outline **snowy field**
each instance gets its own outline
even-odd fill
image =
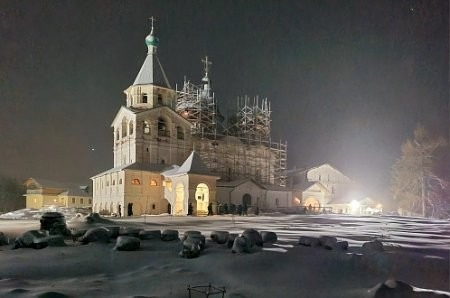
[[[131,252],[113,250],[114,242],[107,244],[91,243],[87,245],[66,241],[67,247],[49,247],[38,250],[23,248],[11,251],[11,245],[0,246],[0,297],[188,297],[187,285],[211,285],[227,289],[224,297],[356,297],[447,297],[450,284],[449,272],[450,222],[415,218],[395,217],[361,217],[338,215],[309,216],[305,215],[272,215],[253,217],[225,216],[193,217],[150,216],[125,219],[109,219],[113,222],[91,224],[75,221],[67,223],[70,228],[85,228],[101,225],[128,227],[137,227],[150,230],[177,229],[181,235],[187,230],[197,230],[207,237],[206,247],[199,258],[185,259],[178,256],[181,246],[180,242],[164,242],[160,240],[142,240],[140,250]],[[224,230],[234,233],[239,233],[248,228],[253,228],[259,231],[272,231],[278,234],[278,243],[264,245],[263,250],[252,253],[234,254],[227,247],[213,242],[208,238],[212,230]],[[322,247],[305,247],[297,244],[300,236],[311,236],[318,237],[322,235],[334,236],[349,243],[348,250],[327,250]],[[376,294],[376,286],[390,279],[400,280],[418,288],[435,290],[434,294],[417,289],[413,294],[396,296]],[[0,231],[11,237],[15,237],[25,231],[40,228],[39,220],[0,220]],[[362,244],[375,239],[381,240],[385,248],[384,252],[363,251]],[[207,296],[193,293],[192,297],[205,297]]]

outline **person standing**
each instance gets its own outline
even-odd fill
[[[121,206],[119,203],[118,208],[118,215],[120,219],[121,216]]]

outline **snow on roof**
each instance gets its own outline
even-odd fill
[[[83,184],[72,183],[55,181],[46,179],[36,178],[29,178],[23,183],[28,189],[41,188],[50,188],[62,191],[58,194],[62,195],[85,196],[93,196],[90,192],[90,182]]]
[[[211,172],[205,165],[201,159],[201,158],[194,150],[181,166],[178,170],[178,174],[186,173],[195,174],[214,176],[217,176]]]

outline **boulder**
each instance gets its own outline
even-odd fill
[[[334,245],[333,249],[340,250],[347,250],[349,246],[348,242],[346,241],[339,241]]]
[[[179,254],[180,257],[189,258],[195,258],[199,256],[202,249],[201,248],[201,239],[198,237],[194,237],[197,235],[189,235],[183,242],[183,247]]]
[[[161,231],[159,230],[141,230],[139,233],[139,238],[142,240],[146,240],[161,239]]]
[[[107,229],[103,227],[99,227],[95,228],[92,228],[86,231],[86,233],[78,240],[84,244],[86,244],[92,242],[109,243],[110,241],[111,235],[108,229]]]
[[[261,231],[260,234],[263,241],[263,243],[275,243],[277,241],[277,237],[276,233],[268,231]]]
[[[315,237],[305,236],[301,236],[298,243],[299,245],[308,246],[318,246],[319,244],[319,239]]]
[[[233,245],[235,240],[238,236],[238,234],[236,233],[230,233],[228,238],[227,245],[228,248],[232,248]]]
[[[232,253],[236,253],[249,252],[249,244],[247,238],[246,238],[242,236],[239,236],[235,238],[234,241],[232,248]]]
[[[63,235],[49,235],[47,238],[48,242],[48,246],[55,247],[59,247],[66,246]]]
[[[210,236],[213,241],[219,244],[223,244],[227,243],[228,239],[229,239],[229,235],[230,235],[228,231],[213,231]],[[233,240],[234,242],[234,239]]]
[[[48,238],[49,234],[47,230],[31,230],[24,233],[16,239],[14,244],[13,249],[22,248],[30,248],[39,249],[44,248],[48,246]]]
[[[199,231],[193,230],[188,231],[184,232],[183,236],[182,241],[186,240],[189,237],[187,236],[194,235],[201,235],[201,232]]]
[[[49,231],[50,236],[51,235],[56,235],[71,236],[71,232],[70,231],[67,227],[64,214],[63,214],[59,212],[46,212],[42,214],[40,221],[41,224],[40,229]]]
[[[121,229],[120,228],[119,235],[122,236],[129,236],[139,238],[140,232],[142,229],[130,227],[126,227]]]
[[[263,245],[263,240],[259,232],[253,229],[246,229],[242,234],[242,236],[246,238],[251,242],[251,246],[255,245],[258,246],[262,247]]]
[[[10,242],[9,238],[5,235],[4,234],[3,232],[0,232],[0,246],[4,245],[8,245]]]
[[[118,226],[105,226],[105,227],[110,233],[111,238],[117,238],[119,235],[120,231],[120,227]]]
[[[203,250],[205,248],[206,244],[206,239],[204,235],[198,234],[190,234],[186,239],[190,238],[194,240],[194,239],[198,241],[199,241],[201,250]]]
[[[372,240],[374,241],[365,242],[362,246],[363,251],[368,252],[380,252],[384,251],[383,243],[381,241],[377,240]]]
[[[139,238],[130,236],[118,236],[116,242],[116,244],[114,248],[115,250],[124,251],[134,251],[139,249],[140,247],[140,242]]]
[[[320,236],[318,240],[319,240],[319,245],[322,246],[327,249],[333,249],[334,245],[337,243],[337,239],[335,237],[329,236]]]
[[[176,230],[166,229],[168,230],[163,230],[161,234],[161,240],[166,241],[170,241],[179,240],[179,234],[177,230]]]

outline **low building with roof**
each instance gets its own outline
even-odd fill
[[[28,178],[24,183],[26,190],[25,196],[26,198],[26,208],[32,208],[39,209],[52,206],[63,207],[86,208],[92,208],[92,195],[90,186],[71,183],[65,183],[49,180],[37,178]]]

